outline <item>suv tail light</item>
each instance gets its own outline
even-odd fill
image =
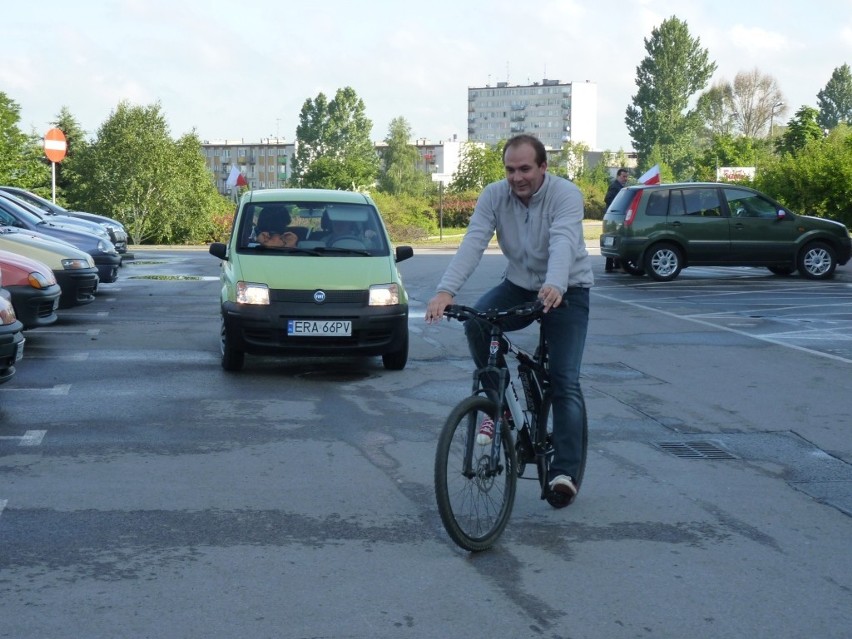
[[[631,201],[631,202],[626,211],[624,223],[624,226],[627,227],[631,226],[633,221],[635,218],[642,195],[643,192],[640,189],[634,196]]]

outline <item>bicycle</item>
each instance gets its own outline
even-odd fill
[[[552,442],[552,397],[548,367],[548,354],[543,327],[539,328],[538,347],[532,355],[511,342],[505,335],[502,326],[509,319],[532,317],[541,324],[542,304],[538,302],[501,311],[494,309],[482,311],[467,306],[451,305],[444,310],[444,316],[462,321],[477,318],[487,321],[492,326],[488,363],[474,372],[472,394],[460,402],[450,413],[439,437],[435,461],[435,491],[441,520],[451,539],[463,549],[475,552],[486,550],[495,543],[507,525],[514,502],[517,478],[535,479],[524,475],[527,465],[535,464],[542,498],[557,509],[566,506],[574,500],[549,489],[548,473],[554,453]],[[479,445],[475,441],[480,422],[487,414],[495,423],[495,434],[490,445]],[[588,424],[584,410],[580,468],[574,480],[579,491],[585,470],[588,439]],[[519,398],[506,358],[509,354],[518,361],[517,376],[522,386],[524,406]],[[484,375],[497,375],[497,392],[483,387]]]

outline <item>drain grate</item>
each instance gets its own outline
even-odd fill
[[[737,457],[713,444],[706,441],[694,441],[692,442],[661,442],[657,444],[658,448],[682,458],[699,459],[730,460],[737,459]]]

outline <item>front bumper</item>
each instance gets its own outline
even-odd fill
[[[56,311],[59,305],[59,300],[62,292],[59,284],[43,289],[36,289],[30,286],[9,286],[5,288],[9,291],[17,319],[22,323],[25,329],[29,329],[52,324],[58,319]]]
[[[225,327],[236,348],[250,354],[347,355],[380,355],[398,351],[404,346],[408,333],[408,305],[370,307],[365,304],[331,303],[320,305],[309,303],[285,303],[273,301],[269,306],[248,305],[226,302],[221,306]],[[338,337],[292,336],[287,334],[287,320],[344,320],[352,322],[351,336]],[[351,294],[362,294],[366,300],[366,292],[353,290]]]
[[[61,289],[59,308],[64,308],[91,303],[95,300],[94,294],[99,281],[97,268],[85,268],[87,269],[63,270],[53,270],[54,275]]]
[[[121,263],[121,257],[117,254],[98,253],[100,254],[92,254],[98,272],[98,276],[101,283],[110,283],[115,282],[118,278],[118,274]]]
[[[15,364],[22,358],[24,350],[25,339],[22,333],[23,327],[21,321],[15,321],[14,323],[0,327],[0,384],[4,383],[10,380],[16,374]]]

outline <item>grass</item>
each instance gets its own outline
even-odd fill
[[[443,228],[443,238],[439,235],[431,236],[425,241],[420,241],[415,244],[426,247],[433,246],[458,246],[462,239],[466,230],[465,228]],[[583,224],[584,230],[584,238],[588,244],[597,245],[601,234],[601,220],[584,220]]]

